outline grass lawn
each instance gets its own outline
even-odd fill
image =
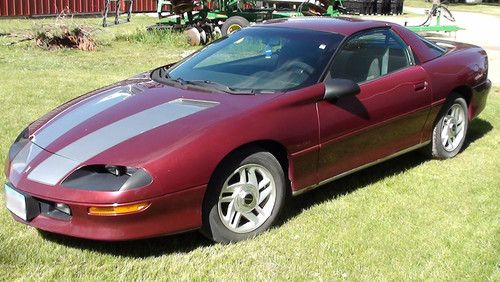
[[[230,245],[213,244],[195,232],[154,239],[117,243],[96,242],[43,233],[14,221],[3,205],[0,209],[0,280],[163,280],[215,280],[219,281],[264,280],[414,280],[500,280],[500,129],[500,88],[496,87],[490,95],[487,108],[470,126],[466,150],[453,159],[445,161],[429,160],[416,153],[410,153],[339,180],[313,192],[295,198],[286,209],[286,220],[282,225],[254,239]],[[132,23],[105,29],[98,32],[99,40],[104,43],[95,53],[71,50],[43,51],[27,42],[11,46],[4,45],[9,39],[0,39],[0,111],[2,118],[0,125],[0,155],[4,158],[11,142],[27,124],[63,102],[90,90],[179,59],[184,51],[190,49],[179,38],[160,42],[138,36],[136,30],[154,22],[152,18],[134,17]],[[0,20],[0,33],[28,28],[33,24],[28,20]],[[98,26],[99,19],[78,20]],[[113,40],[119,34],[137,34],[129,36],[120,35],[121,41]],[[3,188],[0,194],[0,203],[4,201]],[[2,169],[0,183],[6,181]]]
[[[447,5],[452,13],[456,11],[467,12],[473,12],[477,13],[488,14],[496,16],[500,16],[500,4],[496,3],[472,4],[456,3],[452,3]],[[412,7],[425,8],[430,9],[432,6],[432,2],[428,2],[425,0],[405,0],[403,4],[407,7]]]

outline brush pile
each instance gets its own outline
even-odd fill
[[[65,48],[79,49],[85,51],[92,51],[96,49],[96,44],[91,31],[81,26],[75,26],[71,27],[65,24],[57,24],[45,26],[35,32],[34,38],[36,45],[42,48],[50,50]]]
[[[95,29],[90,27],[78,24],[74,22],[72,17],[68,17],[67,13],[64,11],[59,14],[54,23],[37,23],[29,30],[22,31],[17,33],[0,33],[0,37],[12,38],[16,40],[8,42],[6,45],[12,45],[27,41],[34,41],[36,45],[44,49],[49,50],[62,49],[66,48],[73,49],[77,49],[85,51],[92,51],[96,49],[97,45],[94,37]]]

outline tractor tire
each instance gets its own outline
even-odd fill
[[[225,21],[222,26],[221,29],[222,36],[225,36],[250,25],[250,22],[244,18],[240,16],[232,16]]]

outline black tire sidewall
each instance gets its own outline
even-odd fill
[[[252,149],[241,151],[223,161],[214,174],[209,184],[205,198],[203,208],[203,220],[202,233],[216,242],[225,243],[235,242],[247,239],[255,236],[263,232],[272,226],[278,219],[285,202],[287,193],[285,177],[283,170],[278,160],[270,153],[258,148],[252,148]],[[273,176],[276,187],[276,199],[274,207],[270,216],[262,225],[255,230],[247,233],[236,233],[227,229],[220,219],[218,212],[218,201],[222,186],[231,173],[240,167],[249,164],[256,164],[265,167]]]
[[[229,18],[222,24],[221,29],[222,36],[224,36],[228,35],[228,30],[230,26],[236,24],[240,26],[242,28],[249,26],[249,21],[244,18],[240,16],[234,16]]]
[[[465,99],[457,95],[455,95],[453,99],[449,99],[445,104],[442,111],[440,112],[439,119],[433,129],[432,144],[432,153],[433,157],[441,159],[446,159],[451,158],[457,155],[461,150],[463,146],[465,140],[467,136],[468,124],[469,123],[468,116],[468,108]],[[455,104],[459,105],[463,108],[465,115],[464,135],[458,146],[452,151],[447,151],[442,144],[441,139],[442,128],[445,116],[450,109]]]

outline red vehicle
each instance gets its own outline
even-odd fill
[[[358,170],[423,146],[432,156],[443,159],[453,157],[459,152],[466,137],[468,123],[484,109],[491,84],[487,78],[488,68],[487,55],[483,49],[468,44],[427,41],[397,24],[341,18],[308,18],[270,21],[246,28],[211,44],[177,64],[166,66],[82,96],[59,107],[27,127],[19,136],[11,147],[5,169],[8,181],[5,186],[7,206],[16,220],[46,231],[99,240],[124,240],[157,236],[196,229],[217,242],[233,242],[251,237],[269,228],[277,219],[288,195],[296,195]]]

